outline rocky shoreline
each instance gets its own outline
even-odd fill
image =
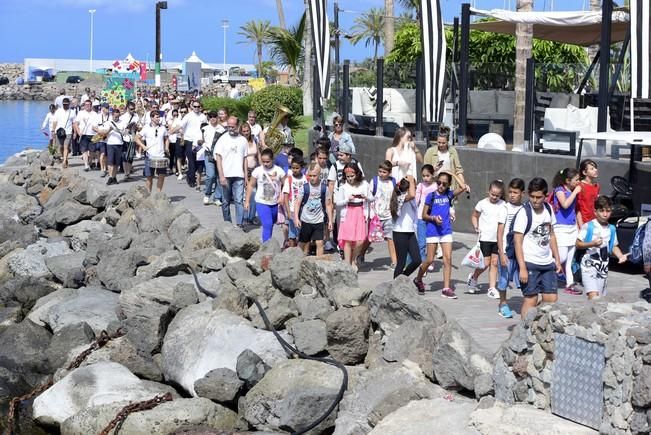
[[[53,385],[20,408],[17,433],[90,434],[102,431],[128,403],[157,400],[153,409],[138,408],[122,422],[121,434],[162,433],[282,433],[298,431],[320,418],[338,396],[344,377],[335,365],[292,356],[266,325],[253,300],[258,300],[279,336],[309,358],[332,358],[346,366],[348,379],[342,401],[308,434],[430,434],[440,430],[453,434],[541,433],[597,433],[591,429],[553,415],[539,397],[549,389],[550,379],[541,391],[536,380],[553,365],[553,346],[540,358],[536,338],[546,330],[542,319],[547,311],[535,311],[520,328],[496,355],[485,355],[471,337],[433,302],[417,295],[410,280],[404,277],[367,289],[352,268],[336,257],[306,257],[296,248],[284,250],[273,240],[261,247],[258,238],[226,223],[212,230],[202,227],[194,215],[162,194],[151,195],[140,185],[126,191],[106,190],[105,186],[54,166],[46,152],[27,152],[9,159],[0,170],[0,197],[5,205],[0,211],[0,429],[4,429],[9,400],[51,380]],[[648,334],[626,342],[628,354],[640,355],[636,361],[634,414],[617,413],[618,424],[602,424],[613,433],[646,433],[651,415],[651,378],[648,374]],[[648,306],[627,304],[642,329],[651,325]],[[517,358],[529,358],[538,370],[528,378],[513,367]],[[602,302],[603,312],[625,312],[615,320],[626,323],[626,311]],[[97,348],[84,358],[76,358],[91,345]],[[189,268],[195,270],[202,290],[196,286]],[[550,331],[539,340],[549,340]]]

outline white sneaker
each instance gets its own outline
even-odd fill
[[[204,196],[203,200],[203,204],[205,205],[209,205],[210,203],[210,198],[208,196]]]
[[[183,177],[184,177],[182,173],[177,176],[177,180],[181,181],[182,179],[183,181]]]
[[[220,206],[222,205],[222,201],[218,199],[217,198],[214,202],[215,205]]]
[[[490,298],[495,299],[499,299],[500,295],[499,296],[499,291],[495,288],[490,288],[487,293],[487,296]]]
[[[473,278],[473,274],[472,272],[468,275],[467,282],[466,280],[468,287],[468,291],[470,294],[474,294],[478,292],[479,290],[477,283],[477,281]]]

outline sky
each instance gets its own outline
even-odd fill
[[[0,0],[0,62],[22,62],[24,58],[53,58],[86,59],[90,57],[90,9],[95,9],[93,21],[93,58],[106,60],[123,59],[129,52],[138,60],[153,60],[155,48],[155,0]],[[274,25],[279,24],[275,0],[167,0],[168,9],[161,11],[161,50],[164,61],[181,61],[195,52],[206,63],[221,63],[224,58],[224,31],[221,20],[229,20],[229,27],[226,31],[226,64],[256,64],[255,46],[241,43],[245,40],[238,33],[241,25],[251,20],[267,19]],[[371,7],[383,7],[385,0],[339,0],[340,14],[340,27],[348,33],[354,25],[354,20]],[[535,0],[536,10],[579,10],[590,2],[585,0]],[[341,59],[361,60],[373,56],[373,46],[366,47],[363,41],[354,47],[344,38],[341,48]],[[304,8],[304,0],[283,0],[285,19],[288,26],[297,25]],[[460,14],[462,0],[440,0],[444,18],[448,23]],[[515,0],[465,0],[483,9],[515,7]],[[332,22],[333,1],[328,0],[329,18]],[[401,12],[397,6],[396,16]]]

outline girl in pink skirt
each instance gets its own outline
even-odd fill
[[[364,242],[367,237],[368,200],[369,190],[368,184],[364,179],[361,171],[356,163],[349,163],[344,166],[345,183],[340,188],[335,201],[337,206],[344,207],[341,213],[341,217],[338,235],[338,241],[341,247],[343,244],[344,255],[344,259],[357,271],[356,261]]]

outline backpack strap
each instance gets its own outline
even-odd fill
[[[372,195],[375,196],[377,191],[378,176],[377,175],[372,178]]]
[[[592,241],[593,237],[594,227],[594,223],[591,219],[587,224],[585,240],[583,240],[584,243],[588,243]]]
[[[612,252],[614,248],[614,244],[616,236],[616,229],[614,225],[610,224],[609,223],[610,237],[609,241],[608,252],[610,253]]]
[[[527,221],[525,229],[523,236],[527,234],[530,230],[532,225],[533,211],[530,203],[526,203],[523,208],[525,209],[525,210]],[[515,216],[514,219],[515,221]]]

